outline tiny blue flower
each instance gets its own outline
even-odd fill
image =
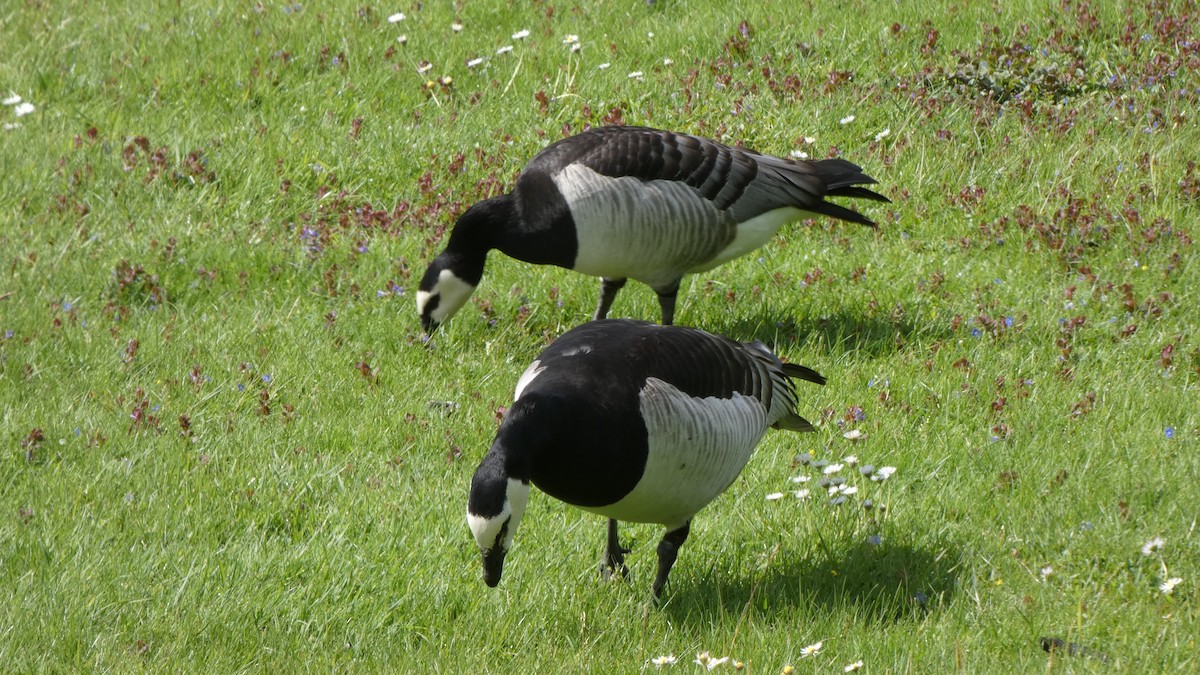
[[[870,545],[874,545],[876,546],[881,544],[882,540],[881,535],[875,534],[877,535],[872,535],[867,538],[867,543]]]
[[[245,391],[245,385],[242,383],[238,383],[237,385],[237,389],[240,393]]]
[[[157,404],[152,408],[152,412],[158,412],[160,408],[161,407]]]
[[[982,335],[982,331],[978,328],[973,328],[971,332],[972,337],[976,337],[977,338],[981,336]]]
[[[377,297],[381,298],[387,296],[388,292],[382,289],[378,289],[380,290],[377,290]]]
[[[1167,427],[1165,430],[1165,437],[1169,439],[1173,439],[1175,435],[1175,431],[1173,427]]]
[[[1011,327],[1013,324],[1013,318],[1010,316],[1006,316],[1004,320],[1004,323],[1006,327]]]
[[[264,374],[262,377],[262,381],[265,383],[270,383],[273,377],[269,374]]]
[[[12,339],[14,335],[14,331],[11,329],[7,329],[4,334],[5,339]]]

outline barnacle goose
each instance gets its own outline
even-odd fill
[[[854,211],[823,200],[828,196],[865,198],[885,202],[889,199],[860,185],[877,183],[853,163],[840,159],[798,161],[770,156],[685,134],[640,127],[614,126],[591,129],[553,144],[534,157],[522,171],[511,193],[477,202],[458,218],[443,252],[432,261],[420,284],[416,305],[427,334],[455,313],[467,300],[482,278],[487,254],[493,248],[524,262],[556,265],[603,279],[595,319],[605,318],[616,295],[630,277],[647,284],[658,294],[663,324],[672,324],[679,283],[685,274],[705,271],[760,247],[783,225],[809,212],[871,226],[875,223]]]
[[[539,355],[518,380],[512,404],[492,444],[471,480],[466,519],[482,555],[485,583],[494,588],[500,581],[504,561],[526,508],[531,483],[549,495],[574,506],[610,518],[602,571],[625,574],[624,553],[616,535],[619,520],[663,524],[668,529],[658,546],[658,570],[652,589],[659,596],[696,513],[725,490],[740,473],[768,427],[812,432],[813,426],[795,413],[796,394],[791,377],[824,385],[824,377],[807,367],[783,363],[761,342],[741,343],[693,328],[666,326],[626,319],[595,320],[570,330]]]

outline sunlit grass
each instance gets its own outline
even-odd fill
[[[638,669],[692,671],[704,651],[720,670],[837,672],[861,660],[864,673],[1065,669],[1195,670],[1198,472],[1197,203],[1197,37],[1185,6],[1095,4],[743,4],[662,1],[557,5],[409,3],[393,7],[164,3],[107,8],[53,2],[0,15],[7,55],[0,63],[0,252],[0,398],[7,455],[0,470],[0,580],[12,591],[0,608],[0,659],[9,670],[260,670],[265,668],[630,672]],[[778,154],[840,155],[863,166],[894,204],[865,206],[878,231],[821,221],[792,225],[761,251],[683,282],[678,322],[768,344],[830,379],[801,400],[801,415],[822,422],[816,435],[769,434],[741,478],[697,518],[661,608],[648,593],[659,527],[628,525],[630,584],[598,581],[603,522],[536,493],[498,590],[485,588],[463,516],[468,476],[488,445],[518,375],[548,340],[588,318],[596,301],[596,280],[494,256],[475,299],[425,346],[414,311],[414,283],[456,215],[477,199],[507,188],[526,160],[551,141],[592,125],[621,122],[684,130]],[[859,489],[839,506],[800,455],[837,464]],[[613,315],[656,318],[654,293],[633,283],[618,298]],[[897,467],[884,483],[851,474],[864,464]],[[1041,637],[1083,648],[1047,656]]]

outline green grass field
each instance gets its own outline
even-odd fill
[[[1195,242],[1200,211],[1200,7],[1189,1],[708,3],[699,0],[433,3],[84,3],[29,0],[0,8],[5,57],[0,63],[0,439],[0,660],[6,671],[239,671],[636,672],[673,653],[663,672],[699,672],[698,651],[740,662],[745,673],[836,672],[861,659],[863,672],[1180,672],[1200,669],[1199,597],[1200,273]],[[697,517],[661,607],[649,595],[660,527],[626,525],[631,583],[601,583],[597,574],[605,523],[535,492],[499,588],[486,589],[464,515],[469,477],[489,444],[520,372],[550,339],[591,317],[597,281],[492,255],[484,282],[469,305],[424,345],[414,307],[415,284],[455,217],[477,199],[506,190],[526,160],[551,141],[589,126],[620,122],[688,131],[780,155],[842,156],[862,165],[894,203],[862,205],[878,231],[818,219],[787,227],[760,252],[684,281],[677,321],[744,340],[755,339],[829,377],[826,388],[804,387],[799,413],[821,423],[817,434],[769,433],[739,481]],[[896,466],[895,474],[834,507],[818,489],[807,502],[793,497],[802,452],[824,461]],[[654,293],[631,283],[612,315],[657,319]],[[1043,636],[1082,646],[1073,654],[1043,652]]]

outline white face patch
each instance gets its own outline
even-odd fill
[[[529,485],[516,479],[509,478],[508,482],[505,502],[500,514],[489,517],[479,516],[467,511],[467,521],[477,544],[480,549],[486,552],[499,545],[506,552],[511,546],[515,532],[525,510],[530,490]],[[497,541],[503,530],[505,535],[502,541]]]
[[[426,308],[434,298],[439,299],[430,316],[431,320],[439,324],[443,323],[463,306],[476,287],[459,278],[450,269],[444,269],[439,274],[438,278],[431,291],[419,291],[416,296],[418,314],[423,317],[426,315]]]

